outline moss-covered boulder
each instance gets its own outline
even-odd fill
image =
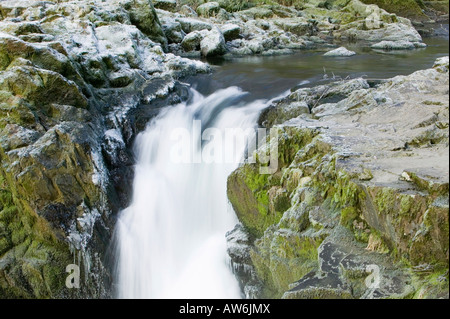
[[[131,22],[137,26],[143,33],[147,35],[153,40],[160,43],[164,46],[167,45],[167,40],[161,27],[160,22],[154,8],[152,1],[148,0],[125,0],[121,2],[123,6],[129,13]]]
[[[313,104],[312,115],[305,117],[300,116],[273,127],[278,129],[279,169],[267,176],[259,173],[257,164],[245,164],[230,175],[228,182],[228,196],[239,219],[256,239],[249,254],[258,278],[264,283],[260,296],[291,298],[424,298],[448,296],[448,266],[449,262],[448,229],[449,208],[448,203],[448,131],[444,130],[448,121],[448,57],[437,59],[433,68],[394,78],[372,89],[363,81],[348,81],[348,86],[342,84],[326,86],[318,98],[313,97],[316,89],[299,89],[286,99],[271,107],[264,117],[280,108],[286,117],[295,116],[283,110],[302,97]],[[318,102],[328,91],[338,93],[340,87],[342,94],[335,101],[322,104]],[[395,136],[379,128],[396,123],[397,130]],[[380,280],[376,286],[367,281],[373,277],[374,271]],[[334,111],[320,114],[313,112],[315,108]],[[375,122],[378,130],[366,135]],[[403,100],[402,106],[393,110],[392,105]],[[422,88],[421,94],[416,92],[417,84]],[[266,146],[258,151],[267,151]],[[377,143],[372,142],[376,135]]]

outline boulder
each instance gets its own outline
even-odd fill
[[[173,20],[173,21],[163,24],[162,27],[167,38],[170,44],[171,43],[180,43],[183,39],[185,35],[184,31],[183,31],[180,23]]]
[[[220,10],[221,8],[218,2],[207,2],[197,7],[197,8],[196,12],[201,16],[207,18],[215,16]]]
[[[221,25],[220,29],[225,39],[225,41],[231,41],[235,39],[239,38],[240,32],[241,30],[239,26],[235,24],[226,24],[222,26]]]
[[[206,35],[201,41],[200,44],[201,54],[206,57],[219,56],[225,54],[227,49],[226,50],[225,40],[222,34],[219,29],[215,27],[210,31]]]
[[[143,33],[147,35],[153,40],[164,45],[167,45],[167,40],[161,27],[161,25],[152,3],[150,0],[128,0],[123,2],[123,6],[129,13],[131,22],[139,28]]]

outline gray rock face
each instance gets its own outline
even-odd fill
[[[226,50],[225,40],[222,34],[218,28],[214,28],[207,33],[200,43],[200,47],[202,55],[206,57],[219,56],[225,54],[227,49]]]

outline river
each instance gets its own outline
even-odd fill
[[[136,161],[132,204],[122,212],[118,221],[116,240],[118,249],[117,297],[122,298],[241,298],[242,294],[229,266],[226,250],[225,233],[233,228],[237,219],[226,197],[226,178],[239,164],[245,149],[244,145],[228,142],[224,136],[229,128],[255,129],[259,112],[270,104],[270,99],[286,95],[292,87],[317,85],[324,80],[363,76],[368,79],[384,79],[431,67],[437,57],[448,55],[448,39],[432,38],[426,40],[427,48],[410,51],[376,52],[366,47],[347,45],[348,49],[356,51],[357,55],[349,58],[332,58],[323,56],[323,51],[303,51],[292,55],[269,57],[245,57],[214,61],[215,72],[182,80],[191,84],[189,100],[180,104],[166,107],[147,126],[146,130],[137,137],[135,144]],[[233,162],[225,160],[227,154],[235,154]],[[214,148],[213,155],[211,145],[220,146]]]

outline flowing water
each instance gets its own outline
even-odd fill
[[[166,109],[153,119],[146,130],[138,136],[136,143],[137,163],[135,170],[134,191],[132,205],[123,211],[118,223],[120,261],[119,268],[119,297],[130,298],[182,298],[188,296],[192,298],[238,298],[240,294],[238,285],[227,265],[225,233],[238,222],[228,204],[226,194],[226,178],[237,166],[246,146],[223,138],[222,144],[223,156],[216,152],[218,156],[209,158],[208,146],[223,135],[219,133],[208,139],[206,127],[213,127],[220,133],[230,128],[252,129],[255,125],[258,114],[269,102],[257,100],[244,105],[238,102],[246,94],[236,87],[218,90],[206,98],[192,89],[192,97],[190,101]],[[226,155],[235,153],[234,161],[226,160]],[[200,139],[201,131],[204,138]]]
[[[222,62],[212,75],[198,76],[189,80],[197,90],[191,88],[191,98],[187,102],[165,108],[148,125],[146,130],[138,136],[135,143],[136,162],[132,204],[121,213],[117,226],[118,266],[118,297],[125,298],[241,298],[237,282],[227,264],[225,233],[238,222],[226,198],[226,178],[238,165],[238,161],[219,163],[208,163],[202,157],[209,144],[200,138],[209,126],[223,133],[228,128],[254,128],[259,112],[270,103],[269,99],[279,96],[295,85],[313,85],[319,83],[325,76],[385,78],[430,67],[436,58],[448,54],[448,39],[429,39],[427,49],[383,54],[360,48],[349,48],[357,51],[358,55],[351,58],[324,58],[321,52],[305,52],[285,57],[251,57]],[[222,156],[234,151],[239,159],[244,152],[245,146],[222,142]]]

